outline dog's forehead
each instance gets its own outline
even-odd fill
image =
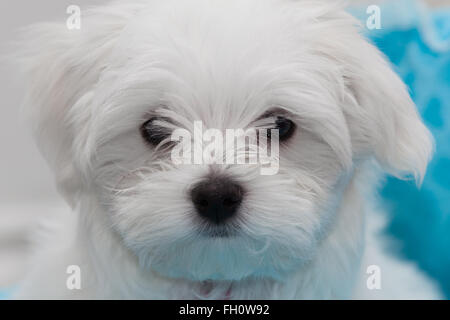
[[[338,107],[333,99],[337,86],[331,74],[335,66],[327,65],[325,60],[311,50],[310,39],[316,38],[305,29],[313,25],[314,16],[309,14],[306,9],[301,12],[305,24],[300,24],[284,11],[280,12],[278,5],[272,11],[263,5],[254,10],[224,5],[220,10],[211,5],[199,10],[194,6],[181,5],[166,11],[158,6],[156,13],[148,9],[130,22],[123,32],[117,44],[113,61],[121,66],[120,79],[139,87],[139,92],[146,89],[158,98],[148,102],[149,107],[156,109],[162,105],[184,119],[190,121],[202,120],[207,127],[222,128],[243,128],[272,108],[283,108],[303,113],[302,117],[314,116],[314,100],[320,99],[323,105]]]
[[[188,119],[204,121],[207,125],[217,127],[223,126],[230,127],[244,125],[258,117],[270,107],[269,95],[273,82],[282,75],[279,69],[290,63],[290,49],[285,34],[280,30],[283,26],[279,24],[271,27],[269,21],[264,22],[252,19],[252,23],[236,22],[233,18],[225,19],[216,12],[207,11],[202,13],[195,12],[185,13],[177,11],[165,19],[152,20],[153,13],[143,14],[129,25],[122,36],[121,45],[127,48],[125,52],[130,73],[139,74],[150,81],[158,82],[163,95],[161,99],[166,101],[165,106]],[[268,28],[271,32],[262,32]]]

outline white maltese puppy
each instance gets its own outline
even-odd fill
[[[420,185],[433,147],[431,135],[422,122],[404,85],[377,49],[360,36],[356,21],[340,7],[317,1],[271,0],[142,0],[115,3],[82,12],[81,30],[69,30],[65,24],[44,24],[32,27],[21,57],[30,86],[26,101],[40,148],[55,174],[58,188],[73,209],[45,242],[18,294],[17,298],[50,298],[175,299],[188,298],[249,299],[315,299],[368,297],[366,266],[363,261],[367,196],[375,162],[386,172],[401,177],[413,176]],[[278,129],[279,147],[279,168],[275,175],[262,175],[257,164],[175,164],[170,151],[178,144],[171,141],[171,134],[177,127],[192,132],[195,121],[201,121],[204,130],[214,128],[220,130],[258,127],[262,121],[266,128]],[[70,270],[79,270],[81,283],[76,289],[67,284]],[[382,279],[388,279],[389,268],[379,259],[368,262],[380,266]],[[405,266],[400,272],[413,275],[413,266]],[[382,290],[386,291],[392,281],[384,280]]]

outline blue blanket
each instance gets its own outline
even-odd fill
[[[7,300],[11,295],[11,291],[13,290],[7,289],[2,289],[4,290],[0,290],[0,300]]]
[[[418,190],[413,183],[389,178],[381,192],[392,220],[387,231],[399,239],[402,245],[398,252],[406,258],[416,261],[421,268],[438,281],[445,295],[450,299],[450,91],[450,7],[432,11],[418,1],[406,0],[396,0],[381,6],[381,30],[367,30],[367,35],[388,57],[395,66],[397,72],[409,87],[412,96],[425,122],[432,132],[436,142],[436,152],[427,172],[422,188]],[[365,8],[354,7],[350,11],[364,22],[368,17]]]

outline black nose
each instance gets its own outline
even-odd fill
[[[227,177],[213,177],[199,183],[191,190],[191,197],[197,211],[200,215],[216,224],[220,224],[235,214],[241,203],[243,198],[243,191],[242,187]]]

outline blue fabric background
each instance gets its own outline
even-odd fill
[[[438,281],[446,297],[450,299],[450,7],[432,11],[419,1],[405,0],[396,0],[381,7],[381,30],[367,30],[367,35],[388,57],[395,66],[395,69],[409,87],[411,95],[417,105],[422,117],[434,136],[436,144],[436,152],[430,165],[423,184],[420,190],[411,182],[388,178],[381,192],[391,218],[390,224],[387,231],[400,240],[401,246],[398,251],[403,257],[416,261],[421,268]],[[365,23],[367,18],[366,7],[360,7],[349,10]]]

